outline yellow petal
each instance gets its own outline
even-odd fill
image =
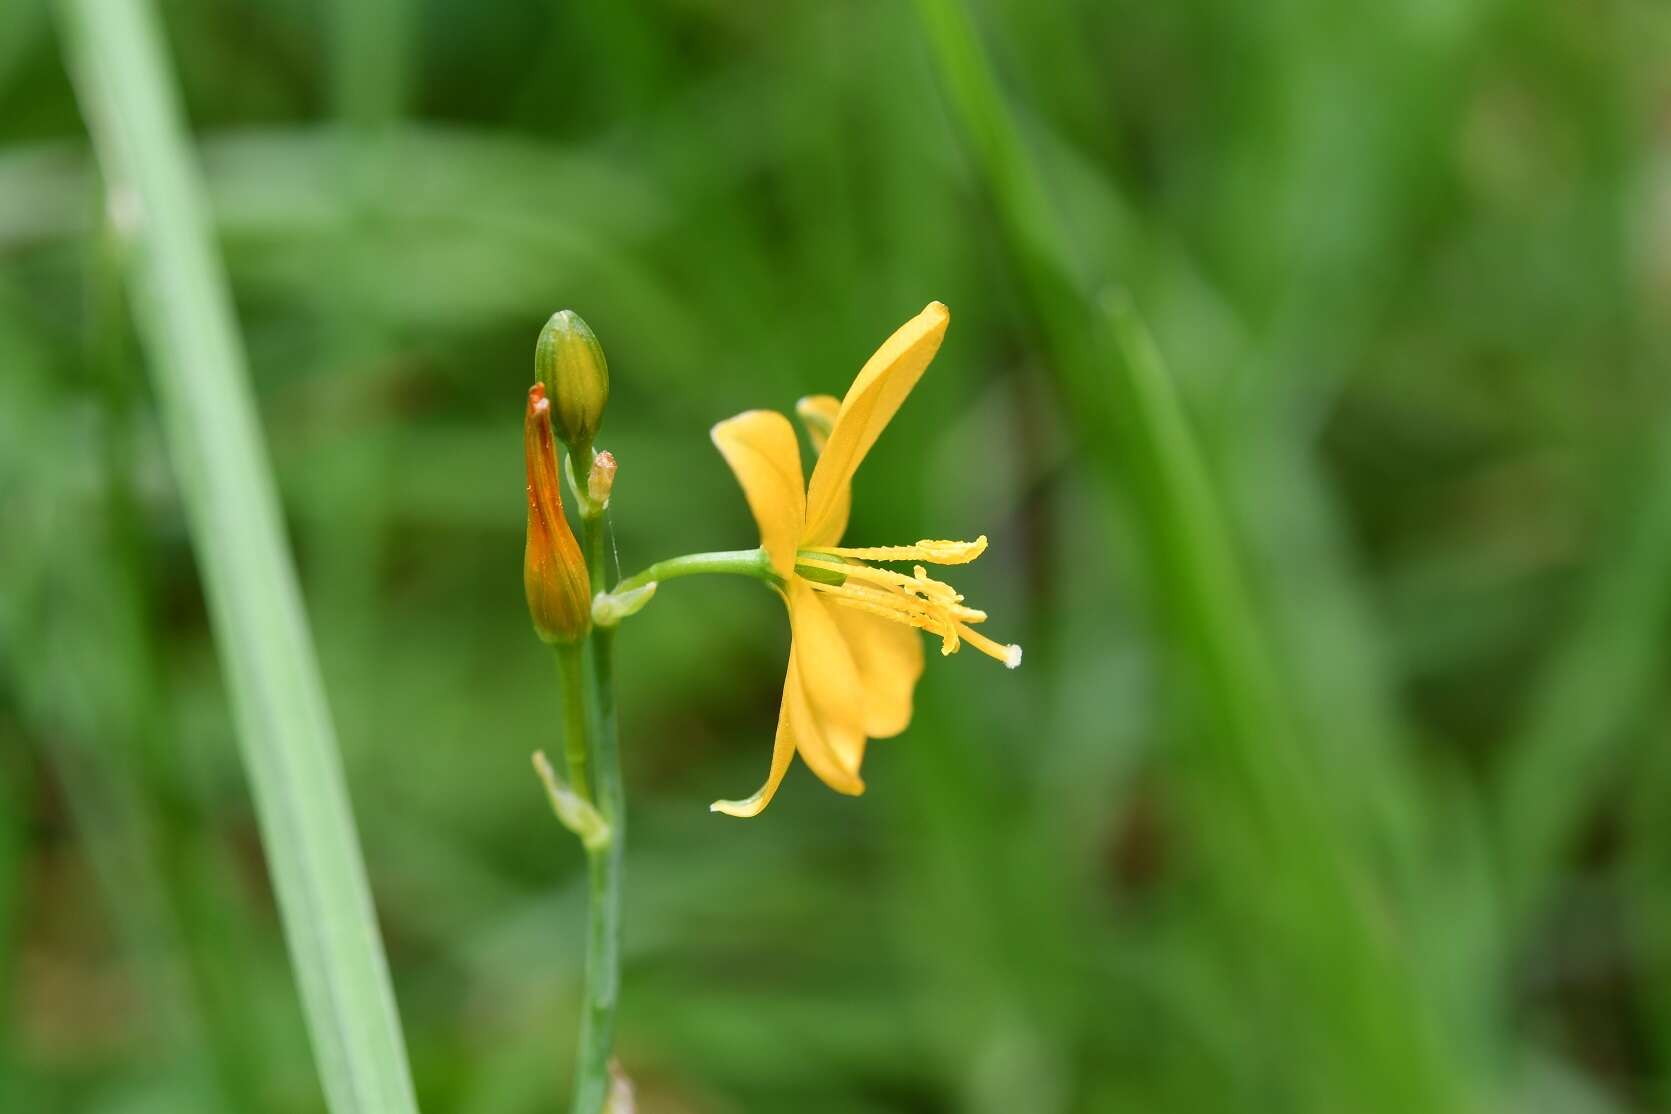
[[[852,486],[850,476],[829,492],[822,518],[822,525],[815,530],[804,530],[805,545],[812,546],[832,545],[840,540],[847,527],[850,515]]]
[[[924,669],[922,638],[917,629],[838,604],[830,606],[830,612],[845,639],[859,672],[865,700],[864,732],[870,738],[888,738],[903,732],[911,719],[913,690]]]
[[[779,575],[788,578],[792,573],[798,541],[803,531],[805,500],[798,443],[788,419],[772,411],[757,410],[745,412],[714,426],[710,435],[738,480],[760,531],[763,545]]]
[[[846,526],[852,477],[872,445],[906,398],[938,350],[949,321],[949,312],[940,302],[933,302],[914,318],[900,327],[864,365],[844,398],[832,431],[815,467],[807,497],[806,530],[800,541],[808,545],[834,545]]]
[[[815,453],[821,453],[828,439],[840,410],[840,401],[833,396],[827,395],[805,396],[797,402],[796,411],[806,429]]]
[[[808,765],[833,788],[842,789],[824,770],[831,766],[856,782],[865,747],[864,714],[864,691],[856,663],[830,609],[805,580],[796,577],[789,583],[789,606],[800,685],[811,718],[803,723],[792,708],[791,720],[797,743]]]
[[[782,782],[796,749],[789,717],[791,688],[798,688],[797,667],[794,651],[792,647],[786,676],[784,698],[781,706],[768,776],[761,788],[748,798],[741,800],[719,800],[710,804],[710,810],[741,818],[755,817],[768,805]]]
[[[821,721],[811,704],[798,674],[785,685],[784,706],[798,751],[808,768],[830,788],[848,795],[861,795],[865,785],[856,771],[862,758],[865,740],[860,733],[855,750],[850,739],[845,748],[852,764],[839,756],[829,737],[829,725]]]

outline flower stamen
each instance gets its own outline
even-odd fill
[[[922,561],[939,565],[956,565],[970,563],[982,555],[988,546],[987,536],[982,535],[973,542],[963,541],[924,539],[910,546],[880,547],[817,547],[803,550],[804,553],[826,555],[864,560],[895,561]]]
[[[1020,665],[1022,657],[1022,648],[1016,644],[999,644],[967,626],[959,623],[957,629],[962,638],[981,652],[1003,662],[1007,668],[1014,669]]]
[[[985,621],[987,613],[964,605],[964,597],[948,584],[928,576],[926,568],[917,564],[911,575],[862,563],[863,559],[880,560],[922,559],[947,564],[973,560],[986,546],[985,536],[973,543],[924,541],[909,547],[831,548],[801,549],[796,568],[815,591],[845,606],[940,636],[943,656],[956,652],[964,641],[1013,669],[1020,663],[1020,647],[1000,644],[973,630],[971,625]]]

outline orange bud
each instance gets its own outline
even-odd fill
[[[543,386],[537,383],[529,389],[525,419],[525,454],[527,477],[528,520],[524,575],[528,604],[536,631],[546,643],[574,643],[586,634],[590,621],[591,591],[584,559],[564,514],[556,451],[551,425],[550,406]]]

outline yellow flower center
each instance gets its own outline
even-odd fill
[[[943,656],[956,652],[963,641],[1013,669],[1020,664],[1022,651],[1019,645],[1000,644],[971,628],[987,618],[986,613],[964,605],[964,597],[947,584],[928,576],[923,564],[916,564],[911,575],[868,563],[918,561],[942,565],[969,564],[983,553],[988,543],[984,534],[974,542],[923,540],[911,546],[854,548],[832,547],[801,548],[797,554],[796,572],[816,591],[831,598],[836,603],[939,635]]]

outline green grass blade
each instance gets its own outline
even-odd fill
[[[1195,818],[1227,909],[1237,910],[1236,936],[1257,937],[1262,960],[1280,964],[1283,1000],[1306,1014],[1305,1026],[1330,1049],[1306,1078],[1290,1081],[1297,1091],[1319,1095],[1324,1108],[1449,1110],[1462,1108],[1461,1083],[1437,1041],[1432,1012],[1368,889],[1368,878],[1335,813],[1272,661],[1272,644],[1246,582],[1219,492],[1169,372],[1133,308],[1123,299],[1092,296],[1106,280],[1093,277],[1076,261],[963,5],[954,0],[918,0],[939,77],[995,205],[1055,374],[1078,422],[1082,445],[1115,485],[1132,489],[1178,664],[1203,721],[1189,780]]]
[[[410,1075],[331,722],[248,379],[246,360],[159,33],[150,4],[126,0],[69,0],[59,8],[70,44],[73,75],[109,187],[109,200],[118,228],[131,238],[135,310],[161,406],[164,429],[181,488],[262,827],[262,832],[326,1095],[334,1114],[400,1114],[416,1110]]]
[[[1596,804],[1624,748],[1641,739],[1643,702],[1651,696],[1664,660],[1662,631],[1671,599],[1671,443],[1660,422],[1633,492],[1621,537],[1591,574],[1586,596],[1572,632],[1544,667],[1522,730],[1508,748],[1497,803],[1504,872],[1514,912],[1531,916],[1558,876],[1558,869],[1589,809]]]

